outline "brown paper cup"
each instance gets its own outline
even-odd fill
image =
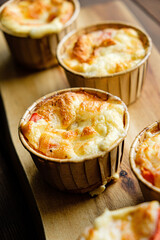
[[[133,171],[139,182],[141,190],[146,201],[147,200],[160,200],[160,188],[154,186],[149,182],[143,178],[141,174],[139,173],[135,163],[136,151],[136,150],[140,144],[144,141],[147,132],[155,132],[153,133],[160,131],[160,122],[157,122],[157,121],[145,128],[139,133],[132,144],[130,151],[130,161],[131,167]]]
[[[71,31],[75,29],[76,29],[76,21],[80,10],[80,6],[78,0],[72,0],[73,3],[75,7],[75,10],[73,15],[69,21],[65,24],[63,29],[58,33],[47,34],[47,35],[41,38],[37,38],[25,37],[17,36],[10,32],[1,25],[0,26],[0,27],[4,34],[5,38],[7,42],[12,55],[15,60],[20,64],[26,67],[33,69],[43,69],[48,68],[57,64],[56,52],[57,46],[60,40],[67,34]],[[8,5],[11,0],[4,5],[0,8],[0,12],[4,8],[7,3]]]
[[[122,160],[124,145],[124,138],[126,137],[129,125],[129,114],[126,105],[118,98],[106,92],[100,90],[87,88],[68,88],[70,89],[61,90],[47,95],[41,98],[31,105],[27,110],[21,120],[19,126],[19,136],[21,141],[23,145],[30,153],[36,165],[43,177],[50,185],[63,191],[67,191],[77,193],[82,193],[89,192],[97,188],[102,185],[106,185],[110,180],[115,179],[118,172],[119,167]],[[45,99],[55,95],[70,91],[76,92],[80,90],[84,90],[89,93],[95,94],[106,99],[110,98],[120,100],[124,106],[125,110],[124,119],[124,124],[126,135],[122,138],[118,139],[111,148],[102,155],[98,155],[78,160],[72,159],[60,159],[50,158],[39,153],[34,150],[28,143],[21,132],[20,126],[24,121],[29,119],[33,111],[37,105],[39,103]]]

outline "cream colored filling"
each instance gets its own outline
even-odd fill
[[[28,123],[26,122],[21,126],[24,133],[30,144],[37,150],[48,156],[52,157],[63,158],[69,158],[79,159],[95,155],[103,154],[102,153],[112,147],[115,142],[122,138],[126,135],[126,131],[124,128],[123,117],[124,119],[124,106],[120,103],[110,100],[104,102],[99,111],[89,111],[80,109],[80,105],[81,107],[84,99],[78,98],[72,102],[72,113],[74,117],[71,121],[71,124],[64,127],[59,117],[56,113],[52,115],[51,119],[48,121],[45,119],[41,119],[36,122],[31,121]],[[59,146],[58,151],[57,150],[54,156],[55,147],[54,149],[55,144]],[[45,142],[48,141],[48,144]]]
[[[72,55],[74,44],[67,46],[67,49],[62,58],[65,64],[70,68],[76,71],[84,74],[88,77],[99,76],[104,76],[109,75],[129,69],[135,66],[145,57],[146,51],[136,31],[132,29],[125,29],[115,30],[111,29],[110,31],[112,32],[111,38],[115,43],[115,45],[106,46],[106,47],[101,46],[95,50],[94,56],[91,61],[87,62],[82,62],[80,61]],[[92,32],[90,35],[90,39],[92,39]],[[93,37],[95,37],[95,31]],[[98,31],[97,34],[98,36]]]
[[[60,32],[64,26],[64,24],[61,20],[61,19],[67,11],[71,11],[72,14],[73,7],[72,3],[64,0],[60,9],[57,8],[55,13],[57,16],[52,20],[48,22],[48,20],[47,20],[49,16],[53,11],[54,14],[54,3],[53,6],[50,10],[44,9],[41,12],[37,13],[37,17],[33,18],[28,16],[26,17],[27,12],[28,10],[31,6],[32,2],[29,4],[27,0],[26,1],[22,1],[18,3],[15,1],[7,5],[6,10],[4,8],[4,10],[0,12],[0,20],[3,27],[11,32],[16,35],[21,36],[29,36],[33,38],[40,38],[46,35],[47,34]],[[45,6],[49,6],[52,4],[52,0],[43,0],[42,3]]]
[[[150,240],[153,235],[154,235],[157,225],[158,217],[159,203],[155,201],[148,203],[144,203],[133,207],[123,208],[118,210],[112,211],[106,210],[103,215],[96,219],[94,225],[92,233],[91,233],[86,237],[82,237],[81,239],[86,240],[84,239],[91,240]]]

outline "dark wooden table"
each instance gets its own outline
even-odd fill
[[[0,239],[5,240],[19,239],[23,240],[28,239],[44,239],[43,228],[41,224],[35,202],[31,199],[26,199],[24,192],[23,192],[22,183],[20,183],[18,178],[14,170],[13,161],[17,161],[17,155],[11,141],[10,133],[8,129],[7,122],[3,105],[2,99],[0,99],[0,115],[1,113],[0,122],[0,188]],[[136,17],[145,29],[150,35],[156,47],[160,52],[160,14],[159,16],[160,8],[160,0],[122,0],[130,10]],[[88,5],[95,4],[105,2],[109,2],[112,0],[80,0],[82,8]],[[27,188],[28,193],[30,191],[29,186],[25,185],[23,187]],[[4,1],[5,0],[0,0],[1,5]]]

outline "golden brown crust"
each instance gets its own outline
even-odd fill
[[[30,144],[34,149],[47,156],[57,158],[72,158],[79,159],[82,155],[87,156],[94,154],[96,155],[102,153],[108,147],[115,143],[114,142],[125,134],[123,118],[124,114],[124,106],[119,100],[103,99],[94,94],[90,94],[84,91],[77,92],[68,92],[57,95],[44,100],[37,105],[28,122],[23,123],[21,126],[21,131]]]
[[[81,236],[78,240],[101,240],[99,239],[108,240],[116,240],[120,239],[127,240],[141,240],[139,239],[151,240],[154,235],[156,231],[158,221],[160,221],[159,216],[159,203],[155,201],[151,202],[145,203],[132,207],[124,208],[118,210],[112,211],[106,210],[103,215],[96,219],[93,227],[86,230]]]
[[[97,34],[91,34],[93,33],[87,34],[85,34],[81,36],[79,36],[73,48],[73,57],[77,58],[80,62],[90,62],[96,53],[96,49],[101,47],[105,47],[116,44],[114,40],[112,39],[111,38],[111,34],[110,36],[109,32],[103,31],[97,31]]]
[[[146,53],[146,49],[145,45],[141,40],[138,31],[131,28],[124,28],[126,27],[118,29],[108,28],[101,30],[94,31],[84,34],[79,35],[73,39],[73,40],[67,47],[63,54],[63,61],[65,65],[69,68],[73,70],[84,74],[90,77],[95,76],[103,76],[120,72],[124,71],[135,66],[143,59]]]
[[[68,20],[72,17],[74,10],[74,6],[72,2],[68,0],[41,0],[13,0],[8,4],[4,7],[0,13],[0,19],[3,26],[7,29],[13,31],[13,33],[32,34],[36,35],[40,34],[39,31],[45,32],[50,34],[51,28],[53,32],[59,31]],[[36,31],[36,27],[40,27],[41,29]]]
[[[53,157],[63,159],[68,158],[68,154],[67,153],[68,151],[72,151],[72,147],[70,143],[70,142],[63,140],[59,142],[58,143],[57,139],[53,139],[52,135],[51,135],[47,133],[42,133],[40,138],[39,141],[39,152],[40,152],[48,156],[55,156]]]
[[[73,108],[73,104],[72,104],[75,99],[75,95],[71,93],[67,93],[63,95],[58,95],[48,101],[43,103],[41,107],[42,108],[37,109],[37,113],[45,117],[46,119],[51,120],[54,115],[56,113],[61,120],[62,126],[63,127],[67,128],[75,119],[75,112]]]
[[[91,137],[94,135],[98,133],[94,130],[94,128],[90,126],[88,126],[84,128],[81,134],[81,137],[88,137],[86,138]]]

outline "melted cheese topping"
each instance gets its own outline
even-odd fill
[[[50,157],[64,159],[64,158],[71,159],[69,158],[79,159],[93,155],[100,155],[106,151],[118,140],[126,135],[126,131],[124,128],[124,105],[119,100],[107,99],[109,100],[104,100],[95,95],[84,92],[67,92],[53,97],[39,104],[28,122],[24,122],[21,126],[21,131],[32,147],[39,152]]]
[[[151,237],[155,234],[158,222],[159,212],[159,203],[155,201],[152,202],[140,204],[136,206],[132,207],[125,208],[113,211],[106,210],[103,215],[96,219],[93,227],[85,234],[79,239],[82,240],[136,240],[151,240]]]
[[[119,29],[106,29],[101,31],[97,31],[80,36],[77,40],[68,46],[62,58],[65,65],[66,65],[73,70],[84,74],[89,77],[96,76],[104,76],[115,73],[120,72],[133,67],[138,64],[141,60],[145,56],[146,52],[145,48],[137,32],[133,29],[129,28],[123,28]]]
[[[150,182],[151,183],[157,187],[160,187],[160,132],[155,134],[149,133],[147,139],[144,140],[142,144],[138,147],[136,156],[135,161],[137,167],[139,171],[146,180],[149,180]],[[148,175],[149,176],[148,179],[147,178]]]
[[[30,36],[34,38],[38,38],[50,33],[54,33],[58,32],[62,29],[64,25],[71,17],[73,15],[74,7],[72,2],[67,0],[14,0],[6,5],[3,9],[0,14],[0,19],[2,26],[15,34],[22,36]]]

